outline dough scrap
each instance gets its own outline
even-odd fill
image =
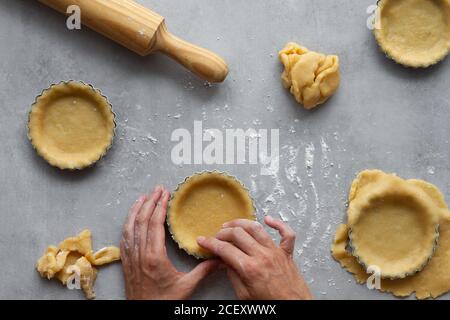
[[[311,109],[327,101],[338,89],[340,82],[340,69],[338,56],[332,55],[327,56],[316,52],[310,51],[306,48],[292,42],[287,44],[279,54],[280,59],[285,68],[282,77],[283,86],[290,91],[298,103],[302,104],[307,109]]]
[[[428,195],[435,205],[441,211],[439,233],[440,233],[439,240],[435,253],[423,270],[411,276],[408,276],[402,279],[381,279],[381,292],[389,292],[396,296],[405,297],[415,293],[416,299],[436,298],[450,290],[450,213],[444,198],[442,194],[437,187],[424,181],[412,179],[405,182],[419,188]],[[365,269],[352,254],[348,249],[349,239],[349,225],[342,224],[337,229],[334,241],[331,249],[333,257],[339,262],[341,266],[354,275],[358,283],[364,284],[370,275],[366,273]],[[350,202],[356,197],[360,191],[359,189],[367,183],[371,183],[384,173],[380,171],[364,171],[352,185],[349,197]]]
[[[403,65],[413,67],[427,67],[436,63],[445,58],[450,50],[450,2],[447,0],[380,0],[378,9],[379,27],[374,29],[375,36],[382,50],[390,57],[397,62]]]
[[[115,261],[120,260],[120,250],[116,247],[106,247],[101,249],[94,253],[92,247],[91,232],[88,230],[84,230],[77,236],[68,238],[61,242],[58,247],[54,246],[49,246],[44,254],[38,261],[36,267],[41,276],[48,279],[57,278],[65,286],[69,278],[73,273],[72,266],[76,266],[80,272],[80,284],[87,298],[92,299],[96,297],[93,289],[98,271],[94,266],[98,266],[110,263]]]
[[[52,165],[62,169],[81,169],[92,165],[104,155],[112,144],[115,126],[114,115],[111,106],[105,97],[97,90],[90,86],[80,82],[71,81],[56,84],[45,90],[36,100],[29,115],[28,134],[32,144],[39,154]]]
[[[198,245],[196,240],[198,236],[215,236],[225,222],[237,219],[243,219],[256,220],[253,202],[246,188],[238,181],[235,178],[219,172],[204,172],[190,177],[183,182],[173,194],[169,206],[167,221],[170,231],[174,239],[178,244],[180,248],[185,250],[189,254],[199,258],[210,258],[213,256]]]

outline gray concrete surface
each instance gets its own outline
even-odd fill
[[[0,160],[0,284],[0,299],[83,299],[82,293],[67,290],[56,282],[41,279],[34,269],[35,262],[47,246],[87,228],[93,231],[95,248],[119,243],[122,225],[129,207],[138,196],[159,182],[173,189],[185,176],[202,169],[221,169],[237,176],[250,188],[257,203],[259,218],[266,212],[285,219],[296,231],[298,236],[296,258],[314,294],[321,299],[391,299],[390,295],[370,291],[361,286],[330,257],[329,248],[336,226],[344,220],[347,191],[354,176],[362,169],[377,168],[408,178],[422,178],[438,185],[448,199],[450,187],[449,158],[450,60],[426,70],[411,70],[397,65],[384,57],[366,26],[366,8],[375,1],[293,0],[225,1],[192,0],[138,1],[165,15],[171,32],[220,53],[230,64],[230,74],[225,83],[209,87],[164,56],[139,57],[88,30],[70,31],[65,28],[65,18],[35,1],[19,0],[0,0],[0,133],[2,141]],[[54,169],[36,155],[26,136],[27,114],[35,97],[44,88],[63,79],[79,79],[93,84],[109,97],[117,116],[118,128],[114,146],[105,159],[89,170],[72,173]],[[194,120],[202,120],[204,128],[272,128],[280,130],[280,169],[278,175],[260,176],[260,165],[180,166],[173,165],[169,154],[175,143],[170,141],[171,132],[178,128],[192,129]],[[305,112],[282,87],[279,79],[282,69],[276,54],[288,41],[297,41],[311,49],[340,55],[342,67],[342,85],[338,94],[325,105],[313,112]],[[121,265],[115,264],[101,269],[96,286],[98,299],[124,299]],[[195,294],[194,299],[235,298],[225,275],[218,273],[209,278]],[[167,242],[170,255],[177,267],[189,271],[197,262],[176,249],[170,238]]]

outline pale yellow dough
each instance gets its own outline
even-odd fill
[[[392,174],[386,174],[380,171],[373,170],[360,173],[352,185],[348,213],[348,225],[350,229],[350,243],[353,249],[353,253],[366,267],[374,265],[380,268],[382,277],[391,279],[400,278],[413,274],[423,268],[433,254],[438,235],[438,224],[443,212],[423,189],[414,184],[404,180]]]
[[[407,186],[419,191],[417,196],[420,200],[410,198],[409,204],[413,207],[419,202],[423,201],[429,205],[433,205],[433,211],[439,219],[439,241],[434,254],[421,271],[403,278],[394,280],[386,279],[381,279],[381,291],[390,292],[397,296],[407,296],[415,292],[418,299],[435,298],[450,290],[450,213],[443,196],[439,190],[433,185],[421,180],[402,180]],[[350,229],[349,225],[342,225],[338,227],[332,248],[332,255],[342,266],[355,275],[358,282],[364,283],[369,276],[364,268],[349,250],[349,235]],[[377,184],[385,178],[389,180],[401,179],[393,175],[389,175],[377,170],[370,170],[361,173],[352,185],[349,198],[350,204],[370,190],[377,189]],[[387,249],[392,256],[392,261],[396,261],[395,251],[388,245],[392,242],[392,248],[403,239],[409,246],[414,244],[408,236],[416,237],[420,227],[414,221],[409,229],[401,225],[397,231],[402,235],[391,236],[382,235],[373,241],[377,244],[370,243],[369,247],[374,250],[380,250],[377,246],[381,246],[381,250]],[[368,239],[379,231],[395,230],[381,221],[378,225],[373,225],[373,230],[366,230],[369,232]],[[411,258],[416,254],[416,247],[422,247],[420,241],[429,238],[420,236],[420,240],[415,243],[415,247],[411,248]],[[405,209],[403,199],[398,201],[402,208],[399,211],[402,217]],[[400,258],[407,264],[406,254],[401,250]],[[388,201],[387,208],[391,208],[392,202]],[[374,252],[375,256],[384,256],[378,252]],[[400,217],[400,224],[407,221]],[[390,263],[386,260],[386,264]]]
[[[57,84],[44,91],[37,99],[31,110],[29,118],[29,137],[33,145],[40,155],[52,165],[62,169],[81,169],[91,165],[100,159],[106,152],[112,143],[115,128],[114,115],[106,98],[97,90],[90,86],[79,82],[71,81]]]
[[[290,90],[295,99],[307,109],[311,109],[327,101],[338,89],[340,82],[340,73],[339,60],[338,56],[332,55],[327,56],[323,54],[311,51],[295,43],[288,43],[284,49],[279,54],[280,59],[283,64],[285,69],[282,75],[282,81],[285,88]]]
[[[218,233],[225,222],[237,219],[244,219],[255,220],[253,203],[246,188],[238,181],[233,177],[217,172],[205,172],[190,177],[183,183],[178,188],[174,193],[170,202],[167,221],[170,231],[174,239],[187,253],[199,258],[210,258],[211,254],[200,247],[197,243],[196,239],[200,236],[214,236]]]
[[[68,238],[61,242],[58,247],[54,246],[49,246],[44,254],[37,262],[37,269],[41,276],[49,279],[56,278],[66,285],[69,278],[73,273],[68,269],[72,266],[77,266],[80,271],[80,284],[87,298],[92,299],[96,297],[93,289],[98,270],[93,266],[98,266],[110,263],[120,259],[120,250],[116,247],[106,247],[94,253],[92,247],[91,232],[88,230],[84,230],[77,236]]]
[[[379,3],[379,22],[374,31],[377,40],[383,50],[390,57],[399,63],[407,66],[416,67],[427,67],[436,63],[443,59],[448,54],[450,47],[450,2],[447,0],[381,0]]]

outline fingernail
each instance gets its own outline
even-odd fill
[[[197,237],[197,242],[199,242],[199,243],[204,241],[206,238],[204,236],[201,236]]]
[[[140,195],[138,199],[137,198],[136,202],[141,202],[145,201],[145,197],[146,199],[145,195]]]
[[[229,222],[227,222],[223,224],[222,227],[223,228],[227,228],[229,226]]]

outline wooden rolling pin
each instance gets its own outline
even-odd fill
[[[92,29],[143,56],[159,51],[169,56],[200,77],[210,82],[222,82],[228,74],[228,68],[226,63],[222,58],[208,50],[201,48],[180,39],[168,32],[163,17],[132,0],[38,0],[62,13],[67,14],[67,8],[71,5],[78,5],[81,10],[81,22]]]

